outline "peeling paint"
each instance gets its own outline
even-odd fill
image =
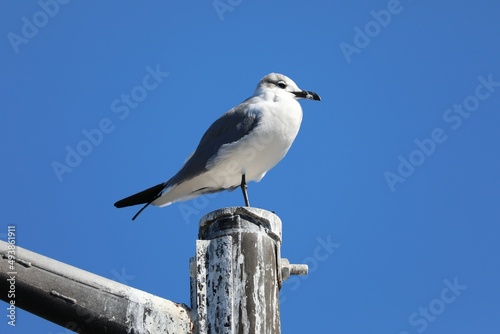
[[[130,302],[127,307],[126,316],[128,327],[127,333],[155,334],[158,333],[170,334],[187,333],[192,333],[192,324],[188,314],[183,306],[152,295],[147,296],[141,293],[129,294]]]
[[[75,325],[71,329],[76,329],[80,332],[93,333],[102,332],[146,334],[151,333],[169,333],[182,334],[193,333],[194,326],[187,306],[173,302],[80,269],[19,247],[17,251],[23,265],[19,267],[16,279],[19,284],[16,288],[23,297],[25,305],[45,305],[46,307],[37,309],[35,314],[62,326]],[[2,274],[8,271],[3,269],[9,265],[0,255],[0,270]],[[0,254],[7,252],[8,243],[0,241]],[[63,306],[65,312],[58,312]]]
[[[196,289],[192,289],[192,294],[197,294],[190,299],[197,301],[196,310],[198,325],[198,333],[236,333],[240,334],[261,333],[280,334],[279,303],[279,279],[277,270],[281,240],[281,222],[278,217],[271,213],[260,209],[235,207],[218,210],[208,214],[201,220],[199,236],[196,253]]]

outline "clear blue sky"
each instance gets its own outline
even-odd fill
[[[2,2],[0,10],[0,138],[2,205],[0,236],[5,239],[8,225],[16,225],[18,244],[28,249],[177,302],[189,303],[188,258],[194,254],[198,220],[206,213],[222,207],[244,204],[239,191],[163,208],[149,208],[134,222],[130,222],[136,208],[115,209],[114,201],[170,178],[194,149],[206,128],[221,114],[251,95],[260,78],[272,71],[289,75],[300,87],[321,94],[322,102],[301,101],[305,113],[301,130],[287,157],[260,182],[248,185],[252,205],[276,212],[284,222],[283,256],[298,264],[304,261],[310,265],[309,277],[291,280],[282,290],[282,333],[429,333],[500,333],[500,269],[498,265],[500,222],[500,85],[499,2],[489,1],[242,1],[219,1],[229,7],[218,13],[212,1],[91,2],[43,0],[39,2]],[[67,333],[65,329],[19,310],[16,329],[7,326],[5,303],[1,302],[0,333]],[[144,79],[152,71],[157,73],[155,80]],[[85,156],[66,156],[74,149]],[[182,214],[187,206],[192,214]]]

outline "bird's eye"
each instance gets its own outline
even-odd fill
[[[280,88],[285,89],[287,86],[285,82],[283,81],[278,81],[276,85]]]

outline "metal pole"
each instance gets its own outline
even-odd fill
[[[12,245],[0,240],[0,298],[8,303],[14,313],[16,308],[21,308],[78,333],[170,333],[175,334],[192,333],[194,326],[187,306],[170,301],[60,262],[18,247],[13,251]],[[14,291],[14,295],[10,295],[6,291]]]
[[[197,317],[198,333],[232,333],[236,334],[257,333],[280,334],[279,291],[283,279],[280,254],[281,238],[281,219],[272,213],[261,209],[245,207],[231,207],[211,212],[201,219],[195,259],[191,258],[191,291],[192,307]],[[287,274],[303,273],[287,261],[284,267]]]

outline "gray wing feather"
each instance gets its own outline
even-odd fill
[[[239,105],[227,112],[214,122],[205,133],[200,141],[195,151],[176,175],[166,182],[166,187],[172,185],[181,183],[185,180],[190,179],[206,171],[206,167],[209,160],[214,157],[222,146],[239,140],[250,133],[256,126],[259,122],[260,118],[258,114],[252,111],[249,107],[252,103],[252,98],[246,100]]]

